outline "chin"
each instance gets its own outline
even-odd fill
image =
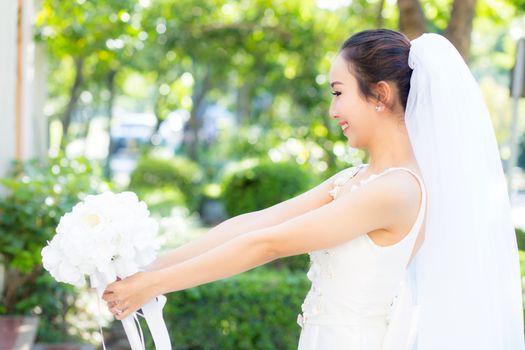
[[[359,148],[359,146],[356,142],[354,138],[350,137],[347,136],[347,143],[350,147],[355,148]]]

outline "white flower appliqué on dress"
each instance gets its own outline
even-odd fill
[[[321,250],[319,251],[314,251],[309,253],[311,265],[307,275],[308,279],[312,282],[312,286],[305,299],[301,307],[302,313],[298,313],[297,322],[302,328],[311,316],[319,314],[323,311],[323,302],[324,304],[322,289],[320,285],[319,276],[332,279],[333,273],[330,264],[330,252],[327,250]],[[335,200],[340,190],[341,186],[345,184],[348,180],[354,177],[359,171],[363,165],[348,169],[351,171],[345,172],[334,180],[334,188],[329,192],[333,199]],[[358,185],[353,185],[350,190],[352,191],[358,187]],[[376,176],[378,175],[373,175],[365,181],[367,181]],[[359,184],[364,183],[365,180],[361,180]]]

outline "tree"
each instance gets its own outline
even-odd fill
[[[253,110],[251,102],[260,94],[268,93],[272,102],[277,95],[286,94],[298,104],[306,106],[316,103],[317,87],[312,84],[318,71],[317,66],[324,53],[319,46],[323,38],[320,16],[315,13],[314,1],[288,1],[285,6],[274,0],[260,0],[251,4],[225,1],[179,1],[157,0],[143,16],[149,20],[145,27],[150,35],[149,44],[153,46],[161,42],[165,53],[156,50],[158,67],[157,76],[169,85],[183,72],[191,72],[194,81],[190,114],[185,145],[188,155],[196,161],[201,122],[199,115],[207,95],[217,88],[222,94],[232,88],[243,92],[238,94],[241,108],[237,109],[239,121],[247,120]],[[167,52],[174,52],[177,57],[175,64],[163,64]],[[269,118],[272,113],[265,113]]]
[[[136,47],[137,37],[140,32],[140,23],[133,19],[134,10],[141,7],[134,1],[122,0],[107,1],[103,0],[79,1],[74,2],[54,0],[44,0],[40,11],[37,17],[37,39],[46,42],[51,58],[60,62],[71,61],[72,77],[70,82],[56,82],[54,87],[57,94],[64,94],[68,96],[60,118],[63,127],[62,148],[66,147],[69,137],[69,129],[74,113],[77,108],[81,91],[87,86],[94,85],[106,87],[110,93],[109,104],[113,103],[114,81],[115,77],[121,65],[131,58],[140,47]],[[111,113],[111,107],[108,107],[108,113]],[[52,71],[52,75],[60,72]]]
[[[475,14],[476,0],[454,0],[452,6],[451,12],[447,27],[444,32],[444,36],[456,47],[466,62],[469,63],[472,27]],[[418,37],[425,32],[429,31],[429,25],[422,8],[419,0],[398,0],[399,16],[399,29],[411,39]]]

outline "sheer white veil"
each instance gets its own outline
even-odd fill
[[[478,85],[468,67],[454,46],[442,35],[426,33],[410,42],[409,66],[413,69],[405,116],[408,133],[427,190],[428,200],[424,242],[408,268],[408,280],[416,303],[422,306],[418,334],[414,350],[525,350],[524,339],[522,293],[518,252],[511,211],[502,165],[491,120]]]

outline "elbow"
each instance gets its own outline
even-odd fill
[[[268,241],[264,243],[263,248],[263,253],[265,257],[268,261],[272,261],[281,257],[281,252],[275,246],[271,244],[272,243]]]
[[[280,257],[281,253],[273,240],[269,239],[268,235],[261,233],[257,232],[253,232],[245,237],[250,241],[249,246],[254,247],[261,259],[264,263],[272,261]]]

